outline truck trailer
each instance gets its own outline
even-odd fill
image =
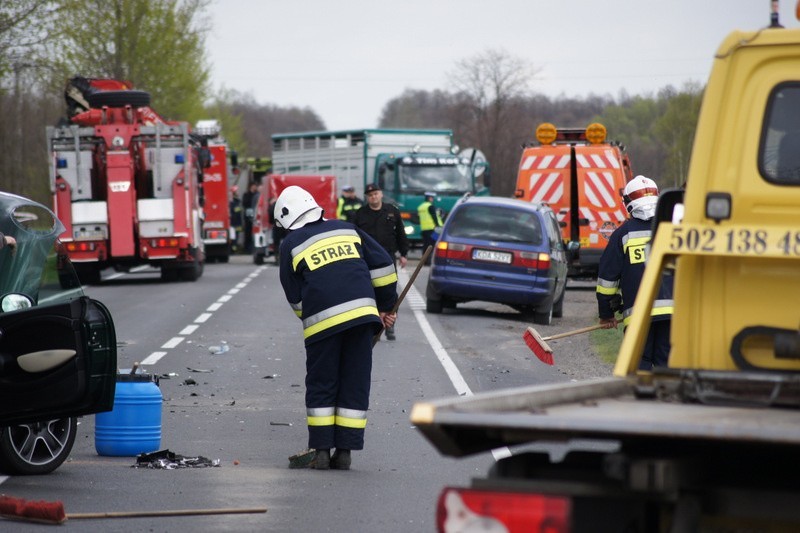
[[[202,275],[204,263],[202,176],[208,161],[208,154],[187,123],[166,121],[150,107],[150,94],[132,88],[127,82],[105,79],[76,78],[71,79],[65,92],[68,112],[67,124],[47,128],[47,140],[51,158],[50,181],[54,210],[66,229],[60,238],[83,283],[99,283],[102,269],[111,267],[122,272],[143,264],[160,268],[162,279],[195,281]]]
[[[339,187],[349,185],[354,187],[357,195],[362,196],[367,184],[376,183],[383,191],[385,201],[395,204],[400,210],[408,238],[413,242],[421,242],[417,208],[424,200],[424,192],[437,192],[435,204],[445,217],[457,200],[465,194],[489,195],[488,164],[479,150],[468,149],[461,152],[454,144],[451,130],[373,129],[277,134],[272,136],[273,172],[277,174],[331,174],[336,176]]]
[[[438,531],[645,532],[800,531],[800,354],[800,82],[796,73],[800,58],[800,29],[783,29],[774,15],[772,26],[756,31],[733,31],[718,48],[702,105],[685,189],[662,191],[657,208],[647,265],[612,376],[580,382],[503,390],[415,404],[410,420],[442,454],[457,457],[500,448],[508,453],[468,487],[446,487],[439,496]],[[665,269],[675,269],[674,306],[669,364],[649,371],[637,370],[661,276]],[[552,345],[557,365],[558,348]]]

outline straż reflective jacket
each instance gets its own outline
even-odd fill
[[[651,220],[645,221],[636,218],[630,218],[612,233],[600,259],[596,291],[597,295],[599,319],[613,318],[612,302],[617,294],[621,294],[622,302],[623,324],[629,323],[635,299],[644,273],[650,241],[652,237]],[[668,270],[663,274],[660,288],[651,312],[652,320],[670,319],[673,312],[673,286],[674,276],[672,271]]]
[[[289,232],[280,246],[280,278],[287,299],[295,313],[302,320],[305,342],[309,344],[359,324],[373,323],[377,332],[381,326],[379,312],[390,312],[397,299],[396,288],[397,276],[392,258],[374,239],[351,224],[337,220],[320,220]]]

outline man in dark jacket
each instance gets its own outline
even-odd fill
[[[382,190],[375,184],[369,184],[365,189],[367,204],[359,209],[356,213],[354,223],[357,227],[369,235],[383,247],[395,261],[398,253],[400,266],[402,268],[406,267],[409,245],[400,211],[396,206],[383,202]],[[395,340],[394,326],[386,328],[386,339]]]
[[[343,221],[322,219],[323,211],[308,192],[298,186],[289,186],[282,192],[275,205],[275,223],[288,231],[280,247],[280,278],[287,300],[298,317],[302,319],[306,351],[306,405],[310,448],[316,450],[310,468],[349,470],[351,462],[351,450],[363,449],[371,380],[373,336],[383,327],[392,327],[397,315],[391,311],[397,299],[396,288],[397,277],[393,261],[381,246],[365,233]],[[330,448],[337,450],[331,457]]]

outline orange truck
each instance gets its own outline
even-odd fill
[[[606,140],[606,128],[596,122],[585,128],[557,128],[551,123],[542,123],[536,130],[537,143],[524,147],[519,166],[515,196],[524,200],[548,204],[557,215],[564,240],[571,253],[569,276],[583,278],[596,277],[600,257],[611,234],[627,217],[620,195],[625,185],[633,177],[629,158],[623,146],[616,142]]]
[[[337,192],[336,177],[331,175],[292,175],[270,174],[263,177],[254,215],[253,230],[253,237],[254,247],[253,258],[255,264],[263,264],[266,256],[273,255],[278,260],[278,250],[280,243],[280,230],[274,231],[273,217],[269,214],[278,197],[285,188],[293,185],[302,187],[309,192],[324,211],[325,218],[335,218],[338,199]]]

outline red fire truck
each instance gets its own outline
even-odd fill
[[[199,120],[195,126],[194,132],[205,139],[210,157],[209,167],[203,171],[203,180],[204,208],[203,239],[205,246],[206,259],[208,262],[217,261],[224,263],[229,261],[234,236],[231,227],[229,203],[229,154],[232,154],[225,140],[221,135],[221,125],[218,120]]]
[[[202,275],[204,263],[204,244],[202,238],[202,174],[209,156],[185,122],[166,121],[150,108],[149,93],[133,89],[131,83],[105,79],[89,79],[76,77],[69,81],[66,92],[69,125],[46,128],[52,163],[50,177],[55,212],[66,228],[61,240],[83,283],[99,283],[102,270],[111,266],[121,272],[142,264],[160,268],[162,280],[173,281],[179,279],[195,281]]]

